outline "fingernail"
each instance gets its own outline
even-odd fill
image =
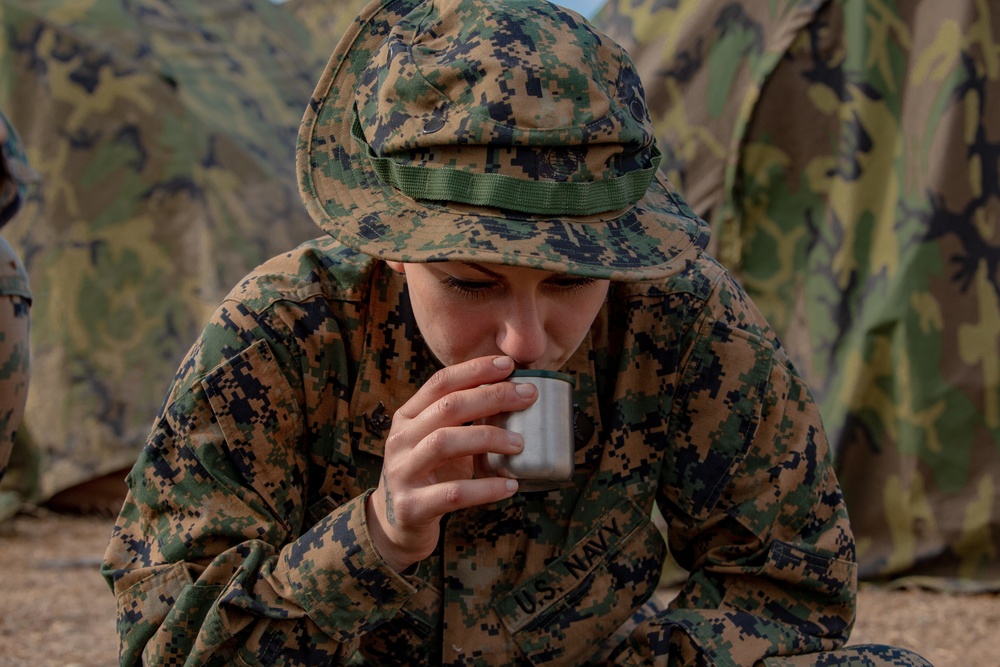
[[[524,443],[523,438],[520,434],[513,431],[507,431],[508,436],[508,440],[511,445],[519,451],[523,449]]]
[[[534,395],[535,389],[534,385],[530,383],[523,383],[519,382],[515,384],[515,390],[518,395],[522,397],[530,397]]]
[[[512,368],[513,364],[513,361],[510,357],[502,356],[494,359],[493,362],[495,366],[499,369],[504,370],[508,370]]]
[[[511,479],[507,479],[505,483],[506,490],[509,492],[516,492],[518,488],[518,481]]]

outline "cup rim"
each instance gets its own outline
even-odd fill
[[[565,381],[575,387],[575,378],[570,374],[558,371],[530,369],[519,369],[513,371],[508,377],[508,379],[519,378],[532,378],[530,377],[555,379]]]

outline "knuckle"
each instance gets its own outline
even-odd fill
[[[452,506],[456,506],[460,505],[463,499],[463,494],[461,488],[456,484],[446,484],[443,489],[444,499],[447,505]]]
[[[440,417],[444,420],[448,420],[454,416],[460,409],[460,401],[453,395],[448,395],[440,399],[436,404],[436,409]]]
[[[424,445],[429,455],[436,458],[444,455],[447,449],[449,439],[447,432],[443,429],[437,429],[429,434],[424,440]]]
[[[500,427],[487,425],[477,429],[477,433],[479,442],[485,450],[491,450],[504,440],[506,431]]]
[[[487,394],[493,403],[501,404],[507,401],[508,399],[510,389],[507,385],[511,383],[504,382],[489,385]]]
[[[387,454],[394,454],[400,452],[404,452],[408,447],[408,435],[403,431],[390,431],[385,441],[385,450]]]
[[[430,377],[427,383],[432,390],[437,393],[445,391],[450,385],[452,372],[447,367],[437,371]]]

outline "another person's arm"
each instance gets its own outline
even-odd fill
[[[0,236],[0,481],[4,476],[16,434],[21,422],[26,405],[30,374],[30,356],[29,317],[31,301],[27,275],[19,259],[5,239]]]
[[[4,477],[16,434],[21,422],[26,405],[30,374],[29,316],[31,301],[27,274],[18,256],[5,239],[0,238],[0,481]],[[21,206],[28,181],[34,174],[29,168],[16,135],[4,115],[0,113],[0,227],[4,226],[17,212]]]

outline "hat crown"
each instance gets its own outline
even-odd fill
[[[647,114],[638,73],[621,47],[597,32],[574,12],[543,2],[480,0],[432,0],[396,23],[361,75],[355,99],[360,129],[373,155],[409,166],[503,175],[518,179],[545,181],[593,182],[648,168],[655,150],[654,133]]]

